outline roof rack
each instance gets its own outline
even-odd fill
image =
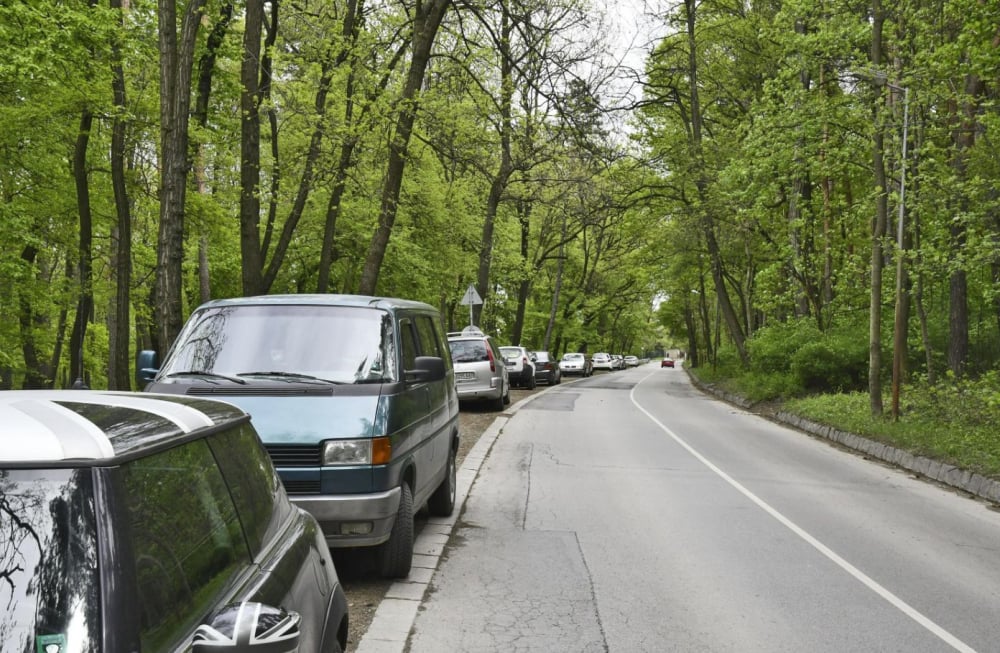
[[[447,337],[467,336],[485,336],[486,334],[476,326],[471,325],[465,327],[459,332],[448,332]]]

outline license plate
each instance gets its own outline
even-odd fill
[[[456,379],[460,381],[469,381],[475,379],[475,372],[457,372],[456,375]]]

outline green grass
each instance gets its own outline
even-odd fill
[[[962,383],[943,383],[936,386],[908,385],[902,388],[901,414],[898,421],[891,420],[888,392],[884,398],[884,415],[876,417],[872,415],[868,393],[861,392],[810,395],[802,397],[782,398],[781,381],[762,379],[761,375],[727,375],[725,370],[701,368],[695,372],[702,381],[755,401],[769,400],[778,403],[785,411],[822,424],[887,444],[915,455],[922,456],[1000,480],[1000,413],[993,379]]]

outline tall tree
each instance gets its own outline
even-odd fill
[[[882,415],[883,410],[882,383],[882,346],[881,342],[883,270],[884,264],[884,238],[886,233],[888,216],[888,187],[885,164],[884,128],[879,124],[880,112],[879,108],[882,86],[876,85],[876,98],[873,104],[872,115],[874,120],[872,149],[873,175],[875,187],[875,214],[872,221],[870,271],[869,340],[869,362],[868,385],[870,409],[874,416]],[[883,30],[885,18],[880,0],[873,0],[872,33],[870,59],[873,70],[879,70],[883,60]]]
[[[157,346],[162,353],[168,350],[183,324],[182,280],[182,265],[184,257],[184,220],[186,205],[186,188],[189,165],[188,136],[191,90],[196,41],[202,16],[203,0],[190,0],[183,8],[181,24],[177,24],[178,0],[157,0],[158,14],[158,39],[160,55],[160,202],[154,301],[154,317]]]
[[[115,285],[114,300],[109,312],[109,335],[108,388],[115,390],[127,390],[132,388],[129,357],[131,336],[130,321],[132,266],[132,215],[126,177],[127,92],[125,79],[123,46],[125,18],[122,0],[109,0],[109,6],[117,15],[117,29],[112,36],[112,86],[114,109],[110,155],[112,174],[112,184],[117,222],[113,233],[112,276]]]
[[[240,212],[243,293],[248,296],[260,294],[263,290],[263,256],[261,248],[260,227],[261,194],[260,181],[260,72],[261,42],[264,17],[264,0],[248,0],[246,5],[241,73],[241,94],[240,109],[241,113]]]
[[[413,8],[412,25],[412,45],[410,65],[398,105],[395,128],[390,145],[385,181],[382,190],[378,222],[368,250],[358,289],[361,294],[375,294],[380,271],[396,218],[407,153],[419,104],[419,96],[437,33],[451,0],[418,0]]]

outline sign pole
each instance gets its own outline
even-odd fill
[[[483,302],[474,285],[470,283],[460,303],[460,304],[469,306],[469,311],[470,317],[469,322],[470,326],[474,327],[473,318],[473,306],[477,304],[481,305]]]

